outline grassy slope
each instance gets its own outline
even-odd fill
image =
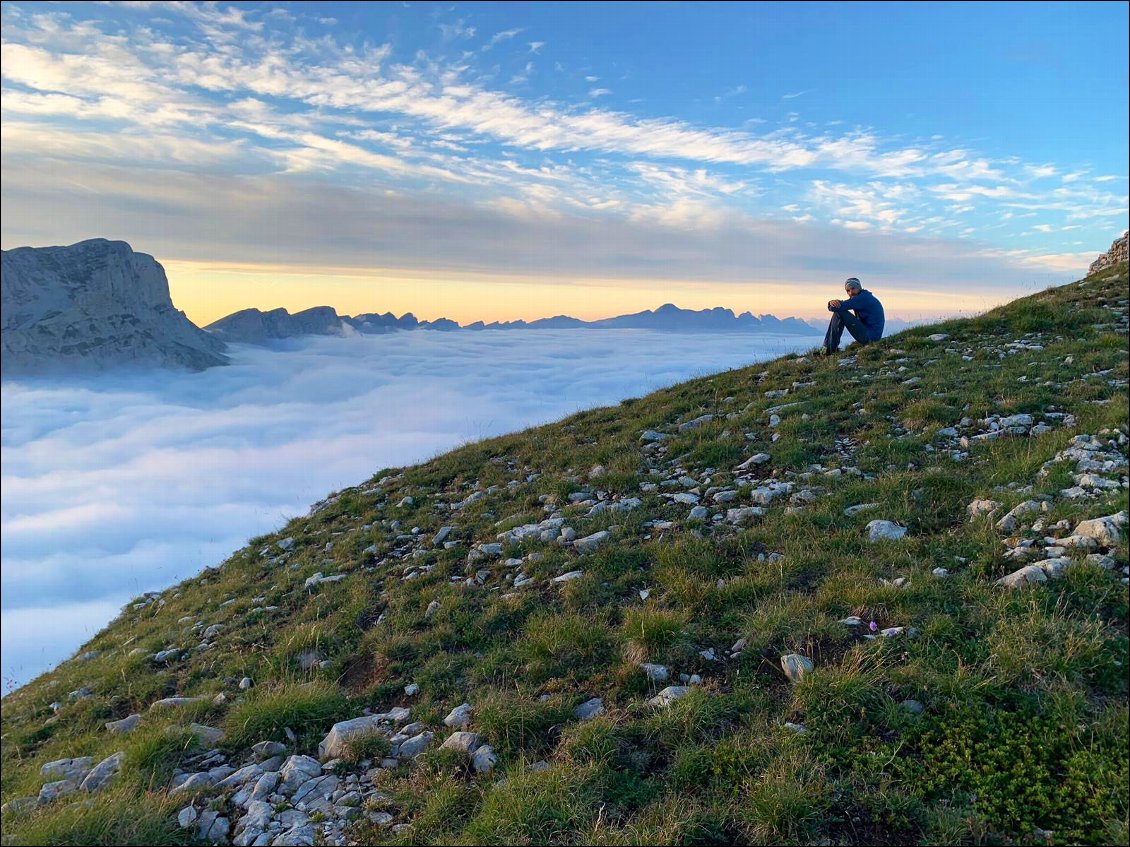
[[[1099,277],[1020,300],[979,318],[912,330],[861,351],[855,364],[790,357],[697,380],[546,426],[462,447],[417,467],[386,470],[273,536],[255,539],[222,566],[165,591],[157,602],[124,613],[82,649],[101,651],[89,661],[71,660],[3,700],[2,799],[36,793],[39,765],[54,758],[128,752],[122,780],[91,807],[62,801],[31,815],[4,815],[3,841],[175,843],[175,804],[161,791],[186,744],[163,730],[187,715],[159,718],[145,710],[158,697],[228,693],[228,704],[196,706],[189,718],[226,727],[231,750],[295,729],[299,752],[312,753],[332,721],[402,703],[434,728],[461,701],[475,706],[474,726],[501,755],[497,774],[482,778],[438,751],[381,778],[397,820],[414,826],[397,836],[376,828],[361,834],[368,841],[463,842],[694,843],[724,840],[845,843],[1032,842],[1035,826],[1054,831],[1055,842],[1127,843],[1127,589],[1120,580],[1127,544],[1118,549],[1119,571],[1079,563],[1062,579],[1022,591],[1004,591],[993,580],[1015,569],[990,521],[968,522],[964,506],[976,497],[995,497],[1009,507],[1029,496],[1000,486],[1034,484],[1036,495],[1072,485],[1067,463],[1040,480],[1036,474],[1075,434],[1127,428],[1126,265]],[[742,528],[690,522],[687,505],[673,505],[639,485],[684,473],[724,488],[734,466],[759,450],[773,457],[756,472],[817,490],[816,500],[788,514],[785,500]],[[467,550],[511,526],[545,519],[544,496],[556,499],[580,536],[617,523],[613,542],[582,558],[556,544],[531,544],[507,555],[545,554],[521,569],[538,581],[518,590],[508,588],[501,559],[466,566]],[[1076,425],[975,446],[966,462],[929,449],[936,430],[969,418],[1050,411],[1074,413]],[[645,705],[658,688],[636,666],[643,659],[702,676],[705,684],[666,710]],[[566,495],[587,488],[644,498],[643,508],[589,519]],[[197,623],[226,625],[211,647],[161,669],[131,649],[195,648]],[[1047,522],[1103,515],[1128,507],[1125,489],[1097,501],[1057,501]],[[397,559],[414,525],[425,539],[449,523],[461,546]],[[849,615],[917,629],[917,637],[868,640],[839,620]],[[705,414],[717,419],[665,442],[665,451],[643,450],[639,435]],[[812,657],[817,671],[795,686],[780,673],[779,656],[792,650]],[[904,540],[870,545],[862,528],[875,517],[909,526]],[[107,737],[103,722],[141,711],[143,727],[124,739]],[[572,718],[574,706],[601,695],[608,714],[585,724]],[[350,574],[343,581],[306,591],[303,581],[314,572]],[[311,648],[328,660],[327,668],[301,672],[296,657]],[[280,562],[260,552],[285,536],[298,543]],[[712,646],[722,657],[743,636],[747,645],[737,658],[707,661],[698,652]],[[799,479],[813,463],[863,472]],[[495,485],[483,499],[456,512],[436,508]],[[451,581],[478,568],[490,571],[482,588]],[[576,567],[584,577],[552,588],[547,579]],[[772,430],[765,409],[796,400]],[[1020,337],[1044,346],[998,355]],[[877,502],[874,510],[846,518],[844,507]],[[232,684],[246,674],[257,682],[246,696]],[[926,705],[917,717],[899,704],[910,697]],[[94,696],[69,703],[67,693],[83,686]],[[415,580],[401,578],[422,563],[435,566]],[[657,518],[676,522],[665,531],[644,524]],[[531,773],[525,765],[543,758],[551,768]],[[787,720],[808,727],[802,736],[782,727]],[[766,399],[765,391],[789,388],[785,399]],[[590,483],[586,474],[599,463],[607,472]],[[414,699],[402,693],[409,681],[422,687]],[[930,575],[940,565],[954,572],[947,580]]]

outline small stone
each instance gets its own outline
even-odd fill
[[[254,758],[258,761],[262,761],[269,758],[280,755],[286,752],[286,746],[278,742],[268,740],[256,743],[251,748]]]
[[[602,698],[593,698],[577,706],[574,710],[574,717],[582,721],[589,721],[605,713],[604,707]]]
[[[812,661],[806,657],[793,653],[781,656],[781,666],[786,676],[793,682],[798,682],[814,670],[814,665]]]
[[[907,699],[902,701],[900,705],[909,712],[916,715],[924,712],[925,708],[921,702],[913,699]]]
[[[494,767],[497,762],[497,757],[491,746],[487,745],[482,745],[472,754],[472,766],[477,773],[488,774],[492,772]]]
[[[78,783],[89,773],[94,763],[93,757],[84,757],[56,760],[43,764],[40,769],[40,776],[45,779],[68,780]]]
[[[91,792],[99,791],[118,776],[124,756],[124,752],[118,752],[103,760],[90,771],[79,786],[80,790]]]
[[[398,752],[398,756],[403,759],[411,759],[417,756],[430,745],[434,737],[433,733],[426,731],[414,736],[403,742],[400,747]]]
[[[1001,508],[1002,504],[997,501],[989,499],[974,499],[966,508],[970,520],[974,520],[979,517],[985,515],[990,515]]]
[[[660,691],[658,694],[648,700],[649,705],[658,706],[668,706],[672,703],[684,697],[690,692],[691,688],[687,686],[669,686]]]
[[[191,829],[198,819],[199,814],[193,805],[189,805],[179,811],[177,819],[179,827],[183,829]]]
[[[74,793],[78,787],[76,782],[68,779],[50,782],[41,787],[38,797],[38,805],[45,805],[52,802],[60,797],[66,796]]]
[[[411,683],[404,687],[404,692],[406,696],[414,696],[419,693],[420,689],[419,685],[415,683]]]
[[[470,724],[473,710],[469,703],[464,703],[455,708],[444,718],[443,723],[450,728],[462,729]]]
[[[150,709],[155,711],[160,710],[174,709],[183,706],[191,705],[202,701],[200,697],[170,697],[156,701],[150,705]]]
[[[454,733],[445,740],[441,746],[441,749],[448,750],[454,750],[465,754],[469,756],[480,746],[480,737],[477,732],[459,731]]]
[[[896,541],[901,539],[907,534],[907,529],[893,522],[885,520],[873,520],[867,524],[868,539],[870,543],[874,543],[885,540]]]
[[[1043,569],[1035,565],[1028,565],[997,580],[997,584],[1009,588],[1016,588],[1046,582],[1048,577]]]
[[[224,730],[217,728],[195,723],[190,724],[190,730],[196,737],[204,749],[212,749],[216,747],[225,736]]]
[[[318,746],[319,758],[326,760],[341,757],[345,755],[350,744],[356,743],[363,738],[376,734],[381,734],[383,730],[381,723],[385,718],[385,714],[364,716],[334,724],[329,732]]]
[[[594,552],[598,547],[604,543],[611,537],[611,533],[605,529],[585,537],[576,539],[573,543],[573,549],[582,554]]]
[[[656,682],[663,682],[667,680],[669,676],[669,671],[665,666],[652,663],[641,663],[640,668],[651,681]]]
[[[241,690],[249,690],[253,685],[253,680],[249,677],[243,677],[238,684],[238,688]]]

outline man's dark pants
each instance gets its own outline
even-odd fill
[[[823,346],[830,352],[838,351],[842,335],[845,327],[858,344],[865,345],[871,342],[866,328],[859,318],[846,309],[842,311],[834,311],[828,327]]]

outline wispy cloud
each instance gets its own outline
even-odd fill
[[[482,50],[487,51],[504,42],[511,40],[524,31],[524,28],[514,28],[495,33],[483,47]]]
[[[1086,169],[992,158],[939,137],[911,140],[884,137],[877,129],[823,124],[820,130],[799,121],[763,129],[756,117],[739,129],[705,126],[670,117],[645,117],[591,103],[611,95],[610,88],[591,86],[581,102],[516,95],[476,68],[473,61],[420,53],[405,62],[389,44],[351,44],[326,33],[316,37],[255,7],[181,4],[166,7],[183,25],[168,26],[143,9],[113,28],[54,9],[7,15],[3,38],[4,178],[24,199],[36,192],[20,174],[45,155],[53,160],[38,191],[43,196],[59,190],[64,176],[85,191],[98,184],[114,198],[159,180],[139,169],[180,170],[205,185],[217,174],[287,196],[286,181],[301,178],[326,184],[307,189],[311,198],[343,191],[357,207],[386,192],[415,193],[462,208],[468,219],[478,209],[506,210],[510,220],[586,217],[591,227],[663,225],[697,232],[760,220],[793,226],[814,222],[908,234],[965,230],[965,216],[981,215],[983,231],[1006,224],[1015,238],[1030,229],[1004,216],[1034,212],[1059,223],[1105,221],[1126,215],[1125,177],[1089,174]],[[515,42],[524,27],[497,31],[487,42],[520,64],[510,83],[527,88],[542,41]],[[452,40],[476,37],[468,19],[437,23]],[[70,163],[116,168],[113,181],[96,172],[79,173]],[[419,218],[416,244],[444,224]],[[36,227],[5,222],[6,240]],[[118,213],[103,212],[90,219],[104,222]],[[202,209],[195,195],[183,211]]]

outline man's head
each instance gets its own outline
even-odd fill
[[[862,286],[860,280],[855,277],[849,277],[844,284],[844,290],[849,296],[853,296],[862,290]]]

